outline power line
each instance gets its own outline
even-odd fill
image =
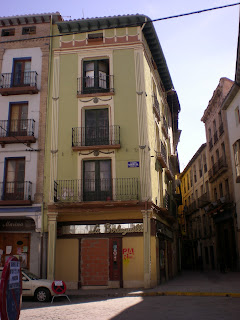
[[[235,6],[240,5],[240,2],[231,4],[215,7],[191,12],[160,18],[145,21],[145,24],[150,23],[167,20],[197,14],[203,13],[205,12],[217,10]],[[33,40],[51,38],[70,35],[75,34],[79,34],[83,32],[69,32],[67,33],[55,35],[50,35],[38,37],[27,38],[23,39],[9,40],[5,41],[1,41],[0,44],[23,41]],[[144,23],[142,22],[137,22],[139,23],[126,24],[120,27],[128,27],[141,25]],[[91,31],[95,31],[100,29],[98,28],[97,29],[89,30]],[[106,29],[110,29],[113,27],[106,27],[108,28],[103,28]]]
[[[236,6],[240,4],[240,2],[238,3],[237,3],[221,6],[201,10],[188,13],[181,14],[167,17],[155,19],[150,21],[153,22],[154,22],[166,20],[170,19],[177,18],[185,16],[194,15],[192,14],[197,14],[201,13],[215,10],[219,9],[223,9],[224,8]]]

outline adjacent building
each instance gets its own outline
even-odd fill
[[[201,120],[204,122],[206,134],[208,153],[208,162],[210,167],[208,173],[210,186],[211,206],[205,208],[208,215],[212,216],[214,221],[216,233],[216,244],[218,264],[224,263],[227,268],[234,270],[237,265],[236,231],[235,200],[233,186],[233,171],[230,153],[229,136],[226,115],[221,108],[223,102],[230,90],[234,82],[226,78],[221,78],[217,87],[207,107]]]
[[[238,252],[238,270],[240,267],[240,251],[239,253],[240,247],[240,92],[239,88],[240,82],[239,72],[240,68],[239,45],[239,40],[238,42],[238,51],[236,64],[236,68],[235,81],[229,93],[224,101],[222,105],[222,110],[226,113],[226,117],[228,130],[230,151],[230,156],[231,160],[233,181],[233,186],[235,201],[235,208],[234,213],[236,220],[236,224],[235,228],[236,234],[236,240]]]
[[[0,263],[2,267],[9,255],[15,255],[20,259],[22,267],[27,268],[41,276],[46,262],[46,244],[47,239],[43,232],[42,225],[42,209],[43,199],[45,132],[48,86],[49,59],[51,23],[62,19],[58,12],[45,14],[5,17],[0,18],[0,110],[0,236]]]
[[[182,267],[185,269],[189,269],[200,270],[204,268],[206,270],[215,269],[217,265],[216,239],[215,228],[212,215],[209,215],[206,210],[211,203],[209,183],[209,168],[207,152],[207,145],[205,142],[197,151],[189,162],[184,171],[180,174],[179,178],[181,182],[181,191],[183,202],[182,206],[179,207],[179,214],[184,218],[181,223],[183,232],[182,233]]]
[[[177,146],[180,134],[178,126],[178,116],[180,106],[155,29],[150,19],[142,14],[56,22],[53,28],[53,40],[50,70],[50,87],[48,103],[44,203],[44,231],[48,233],[48,278],[64,279],[69,288],[118,287],[152,287],[174,276],[178,270],[179,249],[178,244],[177,208],[179,197],[176,193],[175,174],[179,172],[178,165]]]

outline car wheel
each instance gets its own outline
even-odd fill
[[[39,302],[45,302],[50,300],[50,293],[48,289],[44,288],[38,288],[35,293],[35,299]]]

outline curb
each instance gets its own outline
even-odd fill
[[[115,292],[117,293],[106,293],[96,294],[98,293],[90,294],[79,294],[81,295],[73,294],[71,294],[67,295],[71,298],[96,298],[103,297],[108,298],[133,297],[143,297],[164,296],[182,296],[213,297],[229,297],[240,298],[240,293],[222,292],[191,292],[173,291],[169,291],[165,292],[161,291],[157,291],[153,292],[140,292],[134,293],[136,292],[130,293],[132,292],[121,293]]]
[[[207,297],[211,296],[216,297],[233,297],[240,298],[240,293],[233,293],[215,292],[182,292],[176,291],[178,292],[169,291],[171,292],[145,292],[138,295],[143,296],[203,296]]]

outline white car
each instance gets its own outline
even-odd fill
[[[34,297],[37,301],[41,302],[45,302],[50,300],[51,296],[55,295],[54,294],[52,290],[52,281],[50,280],[45,279],[41,279],[37,276],[25,269],[22,269],[22,296],[30,296]],[[0,271],[0,279],[2,274],[3,269],[1,266]]]

